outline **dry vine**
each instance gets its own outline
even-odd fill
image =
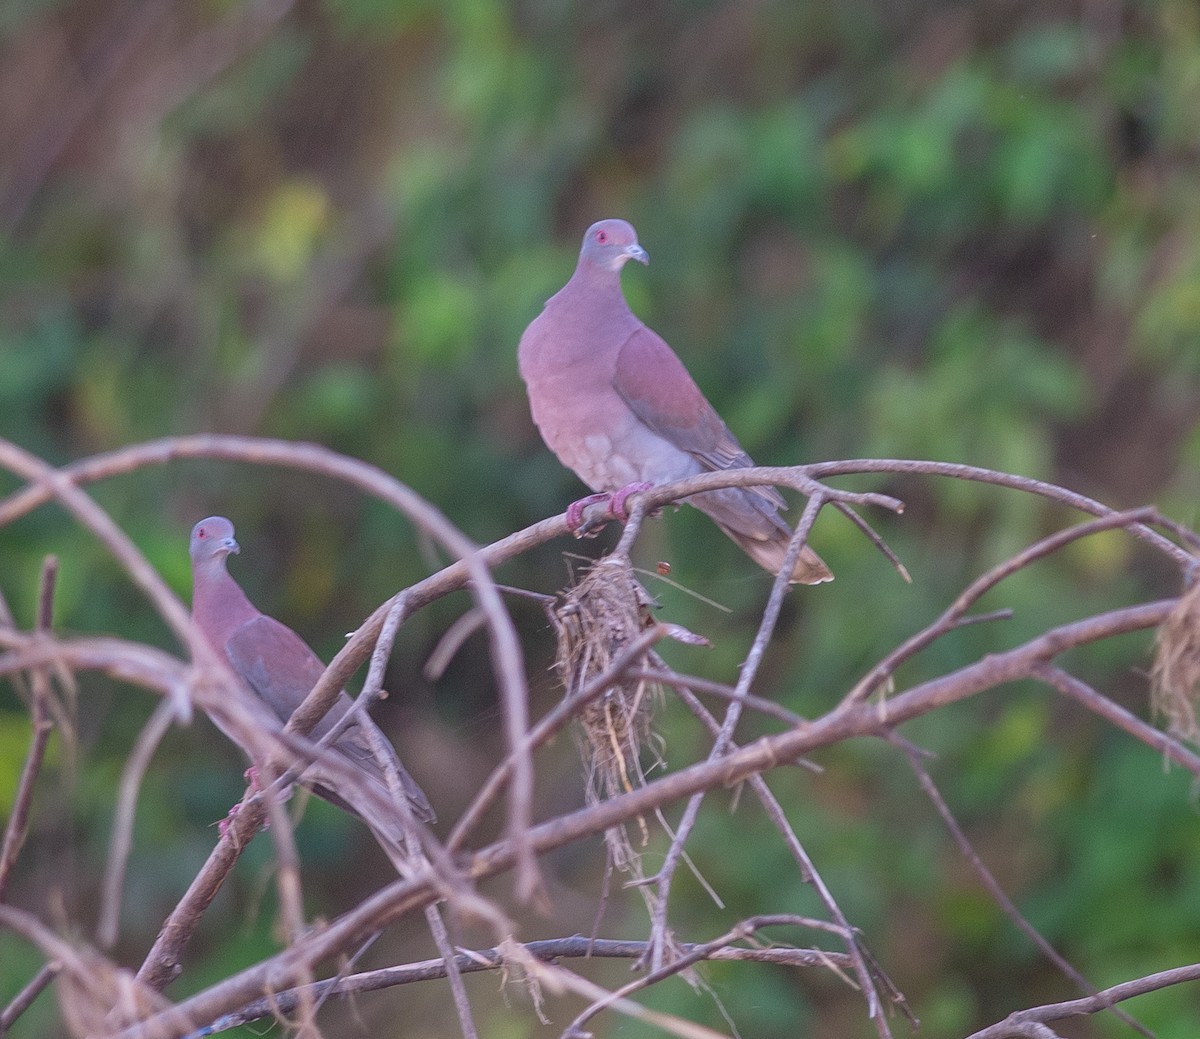
[[[1118,528],[1152,547],[1191,580],[1195,537],[1149,508],[1120,513],[1059,486],[947,462],[864,460],[707,474],[635,495],[621,541],[554,607],[565,692],[560,705],[530,725],[523,653],[491,572],[497,565],[568,532],[563,516],[547,519],[488,546],[476,546],[417,494],[374,467],[313,445],[239,437],[201,436],[156,440],[57,469],[0,440],[0,463],[27,484],[0,504],[0,528],[55,500],[103,543],[179,640],[180,653],[112,638],[55,635],[49,625],[55,566],[46,564],[38,620],[29,632],[0,622],[0,671],[30,703],[31,742],[0,852],[0,903],[21,852],[51,727],[70,725],[73,688],[95,670],[163,698],[129,757],[109,855],[106,908],[93,942],[64,937],[26,909],[0,904],[0,924],[42,951],[44,964],[0,1015],[0,1035],[14,1025],[43,990],[52,986],[72,1034],[167,1039],[214,1032],[272,1015],[315,1037],[319,1010],[332,998],[431,979],[449,979],[463,1035],[477,1034],[460,975],[485,970],[518,971],[533,989],[575,994],[585,1004],[561,1035],[573,1039],[601,1012],[626,1013],[677,1036],[714,1036],[712,1029],[641,1006],[634,995],[709,960],[736,960],[833,971],[860,990],[866,1018],[881,1039],[892,1036],[896,1011],[909,1016],[908,1005],[838,901],[763,777],[852,737],[874,737],[895,744],[989,893],[1083,996],[1057,1005],[1019,1009],[971,1038],[1055,1035],[1047,1022],[1110,1010],[1133,994],[1198,979],[1194,964],[1097,991],[1033,931],[974,853],[913,746],[896,731],[899,724],[1017,679],[1031,679],[1085,707],[1200,778],[1200,759],[1179,739],[1195,735],[1196,646],[1200,644],[1196,595],[1136,604],[1061,624],[1024,643],[887,696],[899,666],[954,629],[998,616],[970,614],[981,595],[1017,571],[1081,538]],[[831,488],[828,478],[873,473],[972,480],[1045,498],[1093,517],[1033,544],[973,582],[939,617],[883,658],[826,714],[806,721],[779,707],[758,676],[789,586],[776,578],[745,662],[733,684],[673,672],[654,652],[660,640],[696,636],[650,615],[627,558],[647,513],[703,489],[768,483],[798,491],[808,499],[788,552],[793,561],[826,504],[846,514],[906,578],[907,572],[858,509],[904,509],[888,495]],[[85,491],[86,485],[138,469],[198,457],[305,470],[347,484],[392,506],[457,560],[391,597],[359,626],[282,733],[271,733],[242,708],[237,680],[192,633],[183,607],[129,539]],[[414,824],[411,857],[361,903],[318,928],[306,920],[300,895],[303,872],[280,795],[314,760],[339,767],[308,734],[350,676],[372,658],[358,710],[376,698],[396,631],[419,610],[457,588],[473,594],[475,607],[444,641],[447,654],[479,627],[486,629],[502,699],[509,751],[443,840]],[[195,704],[245,735],[271,781],[248,791],[242,810],[186,890],[139,967],[107,956],[120,934],[120,900],[141,780],[167,727],[188,717]],[[825,910],[821,919],[785,914],[750,917],[707,942],[676,934],[670,924],[673,881],[708,793],[744,781]],[[569,937],[520,943],[517,922],[475,888],[480,879],[512,872],[518,901],[545,900],[537,859],[547,851],[604,833],[613,863],[641,883],[650,919],[647,935],[629,939]],[[269,815],[286,942],[277,953],[174,1004],[161,991],[185,969],[188,943],[247,843]],[[1160,732],[1063,668],[1063,652],[1129,632],[1162,629],[1156,684],[1171,733]],[[533,783],[539,749],[573,720],[582,722],[595,784],[586,806],[534,825]],[[652,686],[680,699],[712,737],[705,759],[650,778],[641,759],[652,717]],[[377,933],[416,911],[424,912],[441,958],[354,974],[352,963]],[[623,957],[644,971],[621,989],[608,991],[558,961],[583,957]],[[658,873],[645,878],[634,847],[669,805],[683,805]],[[442,906],[491,930],[495,947],[471,952],[453,946],[439,911]],[[504,798],[505,834],[490,845],[470,843],[489,807]],[[741,746],[733,738],[745,711],[759,711],[780,730]],[[756,944],[762,930],[793,944]],[[699,700],[710,694],[724,704],[715,714]]]

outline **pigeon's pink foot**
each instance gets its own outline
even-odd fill
[[[229,830],[242,807],[241,802],[232,806],[226,816],[217,823],[220,837],[224,838]],[[253,792],[261,792],[263,788],[261,784],[257,767],[252,765],[245,770],[243,776]],[[266,830],[269,826],[269,821],[265,820],[261,829]]]
[[[232,805],[226,817],[218,821],[217,825],[220,838],[224,839],[227,835],[228,830],[232,825],[241,807],[240,803]]]
[[[218,821],[217,825],[219,834],[221,838],[225,838],[231,826],[232,826],[242,807],[240,802],[233,805],[228,812],[226,817]],[[260,828],[264,832],[269,829],[270,823],[269,819],[264,818]]]
[[[566,522],[569,530],[573,532],[578,537],[593,535],[603,526],[603,522],[591,524],[588,528],[584,530],[584,510],[594,504],[602,502],[611,502],[612,496],[608,493],[594,493],[571,503],[566,510]]]
[[[654,487],[652,483],[642,481],[630,483],[613,494],[611,499],[610,510],[613,518],[623,523],[628,521],[629,515],[626,506],[627,499],[634,494],[648,490]]]

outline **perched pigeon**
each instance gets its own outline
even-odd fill
[[[228,555],[239,551],[232,523],[224,517],[211,517],[196,524],[191,533],[190,550],[194,582],[192,620],[216,652],[222,656],[272,714],[262,713],[281,728],[315,685],[326,668],[310,647],[290,628],[257,610],[225,568]],[[376,757],[366,733],[372,729],[381,736],[377,742],[390,757],[415,818],[431,823],[436,817],[422,790],[403,768],[390,744],[365,713],[359,712],[354,722],[331,745],[329,750],[359,770],[366,780],[390,798],[386,774]],[[305,782],[315,793],[364,820],[377,835],[403,848],[404,827],[400,813],[380,820],[365,801],[352,790],[339,790],[336,776],[322,773],[319,760],[309,771]],[[310,735],[315,742],[328,732],[353,704],[344,690]]]
[[[625,501],[630,493],[704,472],[754,465],[666,342],[631,313],[620,288],[620,270],[628,260],[649,263],[632,226],[623,220],[609,219],[593,224],[585,234],[576,270],[565,286],[553,296],[523,334],[518,351],[519,367],[528,391],[533,418],[549,448],[597,494],[572,504],[567,521],[578,528],[585,504],[608,499],[613,517],[626,520]],[[787,503],[773,487],[747,489],[731,488],[693,495],[687,501],[704,512],[755,561],[774,574],[781,568],[791,532],[778,511]],[[816,553],[805,546],[791,575],[791,582],[814,584],[832,580],[832,574]]]

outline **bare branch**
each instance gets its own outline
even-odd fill
[[[98,504],[63,474],[10,441],[0,438],[0,464],[21,477],[44,488],[46,494],[54,497],[100,540],[147,596],[151,603],[182,644],[195,652],[199,648],[205,660],[204,651],[211,652],[206,646],[193,645],[191,626],[185,609],[157,572],[125,533]],[[179,696],[175,701],[176,714],[181,721],[191,720],[191,703]]]
[[[453,1000],[461,1031],[464,1039],[477,1039],[478,1033],[473,1017],[468,997],[462,979],[463,972],[459,960],[467,958],[457,955],[437,905],[426,906],[425,914],[437,948],[442,954],[442,963],[445,969],[445,977],[449,983]]]
[[[48,705],[51,695],[47,670],[43,666],[32,670],[31,684],[32,694],[31,712],[32,730],[30,744],[18,783],[16,795],[0,848],[0,903],[4,902],[8,880],[27,834],[29,813],[35,785],[41,769],[52,728]],[[49,632],[52,624],[53,600],[58,568],[58,560],[51,555],[44,562],[41,578],[37,619],[37,631],[41,634]]]
[[[1104,516],[1116,511],[1095,500],[1062,487],[1035,479],[959,463],[911,460],[880,459],[857,459],[817,463],[804,467],[812,478],[821,479],[841,475],[876,473],[934,476],[985,483],[1036,495],[1091,515]],[[1134,535],[1170,557],[1181,567],[1188,567],[1191,558],[1189,553],[1145,525],[1136,525],[1131,529]]]
[[[969,614],[982,595],[1009,575],[1082,536],[1121,527],[1186,569],[1192,556],[1150,527],[1159,524],[1190,545],[1188,533],[1149,508],[1119,513],[1063,488],[967,466],[885,460],[709,473],[636,494],[615,555],[624,561],[649,511],[716,487],[774,484],[808,496],[787,553],[794,562],[823,506],[833,504],[905,574],[883,539],[854,511],[856,506],[903,510],[896,497],[830,488],[822,480],[854,473],[923,475],[974,480],[1031,494],[1098,517],[1043,539],[977,579],[930,626],[885,657],[834,709],[809,721],[753,693],[787,590],[786,576],[776,578],[736,685],[660,671],[650,648],[680,629],[633,614],[635,623],[536,725],[529,726],[524,660],[491,570],[503,561],[568,532],[563,517],[548,519],[485,547],[476,546],[425,500],[377,468],[313,445],[237,437],[183,437],[144,444],[56,470],[0,440],[0,460],[30,484],[0,503],[0,526],[55,498],[101,539],[172,627],[170,600],[156,600],[155,573],[138,575],[144,560],[79,486],[153,464],[198,457],[294,468],[330,478],[384,501],[458,560],[389,598],[352,634],[283,732],[269,731],[239,697],[228,668],[203,652],[186,623],[182,639],[193,662],[119,639],[71,638],[0,628],[0,675],[27,675],[46,684],[95,669],[165,697],[129,758],[117,815],[107,885],[119,895],[123,860],[129,851],[138,780],[171,719],[167,704],[195,702],[241,731],[268,784],[248,791],[237,817],[164,926],[135,980],[92,951],[61,942],[28,916],[0,916],[0,922],[35,941],[62,968],[64,1005],[84,1008],[68,1021],[73,1031],[88,1033],[98,1006],[124,1038],[166,1039],[275,1012],[293,1017],[303,1033],[315,1035],[315,1013],[326,996],[430,977],[448,978],[464,1036],[476,1033],[459,974],[502,964],[524,971],[533,986],[583,995],[592,1004],[567,1030],[574,1035],[599,1010],[612,1007],[682,1035],[712,1035],[698,1026],[647,1011],[627,997],[704,960],[728,957],[829,966],[861,990],[878,1036],[890,1037],[886,1010],[907,1007],[839,906],[764,778],[771,769],[805,763],[802,756],[856,737],[892,738],[895,726],[1015,680],[1034,678],[1071,697],[1200,776],[1200,758],[1062,670],[1056,660],[1067,649],[1160,625],[1175,602],[1146,602],[1059,626],[1021,644],[872,703],[871,696],[901,663],[948,631],[1007,613]],[[342,778],[324,743],[306,737],[356,670],[370,657],[367,679],[348,720],[378,698],[394,634],[417,610],[458,588],[470,591],[474,604],[443,643],[447,656],[477,627],[484,627],[501,693],[508,753],[456,824],[445,847],[415,821],[402,849],[387,849],[400,875],[328,924],[307,928],[300,893],[300,866],[280,796],[314,764]],[[511,872],[520,898],[539,892],[538,855],[622,825],[687,801],[658,875],[649,940],[628,953],[649,961],[651,973],[614,992],[531,956],[532,948],[502,940],[489,955],[457,953],[441,918],[441,901],[456,915],[478,918],[504,939],[516,925],[474,888],[477,881]],[[837,953],[730,948],[755,928],[784,918],[758,918],[703,946],[678,941],[666,931],[671,883],[707,791],[745,781],[761,803],[805,881],[815,886],[826,920],[786,920],[825,931],[846,947]],[[533,826],[533,758],[543,744],[614,685],[651,681],[673,686],[713,737],[708,759],[646,781],[638,761],[621,752],[638,784],[613,782],[613,797]],[[153,993],[178,973],[184,947],[241,851],[266,816],[271,816],[286,948],[170,1007]],[[382,972],[344,976],[371,938],[417,910],[424,911],[441,959]],[[508,797],[503,839],[472,852],[465,845],[489,807],[501,796]],[[761,710],[788,728],[739,747],[733,736],[746,709]],[[364,816],[404,806],[397,773],[386,768],[387,790],[362,788]],[[1007,1034],[1052,1036],[1043,1017],[1002,1021]],[[120,916],[117,897],[109,897],[99,933],[103,943],[114,941]],[[728,705],[719,721],[694,698],[691,689],[723,697]],[[931,795],[957,839],[965,840],[935,787]],[[0,852],[0,892],[16,855]],[[333,962],[338,976],[314,982]],[[909,745],[918,774],[933,784]],[[594,954],[604,943],[577,939]]]
[[[126,762],[120,784],[103,887],[103,896],[97,928],[97,942],[100,948],[108,950],[115,944],[118,933],[125,868],[132,848],[135,811],[142,779],[153,755],[171,725],[174,716],[171,701],[164,699],[158,705],[140,734],[133,750]]]
[[[824,502],[823,496],[814,495],[809,500],[793,534],[779,572],[774,579],[770,596],[749,654],[742,666],[734,697],[728,704],[721,728],[709,753],[709,760],[713,761],[725,754],[741,715],[741,698],[748,693],[777,620],[793,569],[805,544],[813,523]],[[685,844],[695,823],[705,791],[699,791],[692,796],[685,808],[656,879],[657,892],[651,923],[652,953],[648,964],[653,972],[664,965],[669,943],[667,916],[671,884]]]
[[[1136,527],[1158,516],[1156,510],[1144,508],[1120,513],[1112,513],[1058,532],[1038,542],[988,571],[972,582],[932,624],[908,639],[872,668],[847,695],[844,702],[851,703],[865,700],[903,663],[944,635],[960,626],[967,610],[990,589],[1012,574],[1075,540],[1118,527]]]
[[[320,999],[383,989],[418,982],[445,979],[446,963],[438,958],[410,964],[385,968],[313,984],[313,995]],[[636,960],[645,953],[647,942],[634,940],[596,939],[578,936],[530,941],[521,944],[531,955],[550,962],[567,958],[612,958]],[[847,968],[850,959],[844,954],[822,950],[774,946],[763,948],[726,947],[713,949],[704,959],[712,961],[764,963],[790,967]],[[280,1013],[289,1013],[299,997],[295,990],[286,990],[266,999],[259,999],[214,1022],[210,1027],[214,1033]],[[504,969],[507,962],[501,947],[459,953],[455,959],[456,967],[464,974]],[[685,954],[697,947],[684,942],[680,947]]]
[[[1113,701],[1062,669],[1045,664],[1039,664],[1031,669],[1030,675],[1045,682],[1064,695],[1081,704],[1184,768],[1200,780],[1200,757],[1174,738],[1143,721]]]
[[[446,669],[467,640],[485,624],[485,617],[476,609],[472,609],[462,615],[445,631],[427,660],[423,673],[427,680],[436,681],[444,675]]]
[[[779,926],[811,926],[813,922],[800,917],[779,914],[755,916],[742,921],[723,935],[709,942],[692,946],[677,959],[640,978],[635,980],[594,1002],[574,1019],[563,1032],[564,1039],[583,1036],[582,1028],[586,1022],[624,997],[646,988],[664,979],[678,974],[700,961],[714,958],[714,954],[748,938],[763,928]]]
[[[915,1028],[917,1023],[902,992],[878,966],[859,939],[858,933],[852,927],[788,820],[781,804],[760,773],[748,777],[747,782],[772,823],[783,838],[788,849],[798,866],[801,877],[805,883],[812,884],[836,923],[822,925],[842,937],[852,951],[845,956],[847,964],[856,970],[868,970],[875,982],[872,991],[878,986],[885,990],[891,1005],[901,1010]],[[715,737],[720,729],[715,719],[687,690],[680,690],[681,698]]]
[[[721,683],[691,675],[682,675],[663,666],[663,669],[632,668],[625,673],[626,678],[654,681],[677,688],[689,689],[694,692],[712,695],[726,701],[738,700],[743,706],[793,726],[806,725],[808,720],[773,701],[748,694],[740,696],[735,688]]]
[[[527,738],[529,752],[546,742],[572,719],[581,708],[599,696],[629,669],[641,660],[647,650],[668,635],[666,626],[654,625],[629,644],[607,669],[588,682],[575,696],[564,699],[535,726]],[[461,848],[466,838],[479,822],[488,808],[511,775],[513,766],[511,756],[498,766],[481,788],[473,802],[454,827],[447,842],[447,848],[452,852]]]
[[[1003,1021],[973,1033],[965,1039],[1003,1039],[1010,1036],[1039,1036],[1036,1031],[1020,1031],[1034,1025],[1102,1012],[1127,999],[1177,985],[1200,980],[1200,963],[1159,972],[1112,986],[1088,997],[1016,1011]]]
[[[1156,626],[1170,612],[1174,599],[1122,609],[1053,629],[1022,645],[917,686],[878,705],[855,704],[781,735],[764,737],[720,759],[696,764],[613,798],[536,826],[529,835],[538,852],[560,847],[704,789],[737,782],[825,746],[856,736],[868,736],[941,707],[1029,674],[1032,667],[1075,646],[1118,634]],[[171,1022],[214,1018],[253,998],[269,978],[278,987],[287,985],[302,962],[313,963],[348,947],[412,909],[427,904],[436,889],[431,875],[425,870],[406,881],[393,882],[307,940],[303,947],[285,951],[183,1002],[171,1014],[143,1022],[144,1029],[163,1027],[165,1036],[182,1035]],[[506,840],[477,852],[470,860],[467,873],[477,879],[511,867],[514,852]],[[155,1033],[133,1029],[122,1033],[122,1039]]]
[[[57,960],[51,959],[44,964],[33,977],[13,998],[0,1014],[0,1037],[3,1037],[24,1012],[28,1009],[40,994],[52,983],[62,970],[62,964]]]
[[[911,585],[912,577],[908,570],[898,557],[882,538],[853,507],[845,501],[835,499],[831,502],[838,511],[849,518],[878,550],[882,553],[905,582]]]
[[[34,916],[7,905],[0,905],[0,925],[11,930],[39,948],[52,962],[39,973],[39,977],[50,972],[43,986],[55,977],[65,991],[60,994],[60,1004],[76,1025],[75,1032],[94,1034],[107,1030],[103,1021],[113,1006],[121,1002],[132,1016],[148,1017],[166,1008],[166,1001],[155,993],[138,986],[136,982],[105,957],[84,946],[75,946],[56,935]],[[32,982],[25,990],[29,1003],[36,995]]]
[[[977,853],[961,828],[930,775],[921,762],[919,748],[892,733],[888,740],[905,754],[920,786],[936,809],[962,854],[997,904],[1013,923],[1042,953],[1057,969],[1084,991],[1094,995],[1099,991],[1037,931],[1006,894]],[[1115,1013],[1122,1020],[1148,1039],[1155,1039],[1153,1033],[1118,1008]]]

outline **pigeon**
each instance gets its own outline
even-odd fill
[[[314,651],[289,627],[257,610],[227,570],[228,555],[240,552],[232,522],[216,515],[198,522],[191,532],[190,548],[193,576],[192,620],[205,639],[269,710],[255,712],[280,730],[326,670]],[[359,771],[364,780],[391,800],[386,772],[377,759],[371,743],[381,746],[395,769],[414,818],[431,823],[436,817],[423,791],[402,767],[392,747],[365,712],[358,712],[353,723],[326,749]],[[363,819],[376,835],[396,847],[404,848],[405,828],[399,808],[391,817],[379,818],[372,805],[353,789],[338,789],[343,782],[333,772],[322,773],[319,760],[308,771],[304,783],[322,798]],[[312,730],[311,739],[318,740],[344,716],[354,703],[343,690],[329,711]],[[237,743],[237,734],[219,725]],[[378,734],[379,740],[368,740],[369,731]]]
[[[568,525],[579,532],[586,505],[607,500],[612,518],[627,520],[626,500],[632,493],[701,473],[746,467],[754,464],[703,394],[670,346],[631,312],[621,291],[620,272],[627,261],[650,262],[630,222],[609,218],[593,224],[585,233],[576,270],[564,287],[551,297],[521,337],[518,350],[519,371],[526,385],[533,419],[548,447],[596,493],[571,504],[567,512]],[[705,491],[685,499],[706,514],[755,561],[772,574],[780,571],[792,531],[778,513],[787,503],[775,488],[769,486]],[[817,584],[834,578],[821,558],[806,544],[789,578],[792,583]]]

